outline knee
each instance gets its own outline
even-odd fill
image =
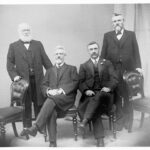
[[[53,100],[49,98],[48,97],[44,103],[44,105],[56,106],[55,105],[55,104]]]

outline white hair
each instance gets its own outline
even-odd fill
[[[59,51],[59,49],[63,51],[61,52],[65,53],[63,54],[66,55],[66,51],[64,46],[59,45],[55,47],[55,53],[54,51],[55,55],[58,49]]]
[[[20,23],[18,26],[18,30],[19,38],[23,41],[30,41],[32,38],[31,32],[31,28],[29,24],[24,22],[25,23]],[[25,28],[26,29],[30,30],[30,35],[27,37],[24,36],[22,32]]]
[[[18,32],[20,32],[24,29],[28,29],[31,30],[31,28],[29,24],[24,22],[25,23],[20,23],[18,26]]]

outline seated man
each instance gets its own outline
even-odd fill
[[[76,67],[69,65],[67,65],[64,61],[66,54],[64,47],[60,46],[57,46],[56,49],[55,54],[55,58],[56,64],[51,68],[47,71],[42,84],[42,91],[45,97],[47,97],[47,98],[36,120],[34,125],[30,128],[27,128],[26,133],[34,137],[37,133],[37,131],[41,132],[41,131],[48,121],[48,131],[49,135],[50,147],[55,147],[57,146],[56,141],[56,126],[57,113],[61,111],[65,111],[72,107],[74,105],[74,101],[75,99],[78,86],[78,76]]]
[[[118,81],[117,82],[117,77],[114,71],[114,69],[110,61],[108,61],[99,57],[99,47],[98,43],[94,42],[92,42],[88,44],[88,52],[90,56],[90,59],[84,63],[80,65],[79,74],[79,90],[81,91],[82,95],[79,106],[79,113],[82,120],[79,127],[83,130],[85,126],[89,120],[92,120],[93,124],[94,131],[94,135],[97,140],[97,146],[104,146],[104,140],[103,142],[104,134],[102,123],[99,115],[101,110],[100,111],[100,107],[102,103],[102,99],[105,100],[110,99],[108,107],[112,106],[113,101],[112,97],[112,93]]]

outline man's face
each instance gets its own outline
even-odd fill
[[[19,27],[19,35],[21,40],[26,41],[30,41],[32,37],[31,34],[31,30],[29,25],[27,24],[21,24]]]
[[[25,28],[21,30],[22,35],[25,37],[29,37],[31,33],[31,30],[29,28]]]
[[[94,59],[98,58],[99,54],[99,48],[97,44],[93,44],[88,46],[88,51],[91,58]]]
[[[66,55],[63,49],[57,49],[55,52],[55,58],[56,64],[60,65],[61,64],[64,62],[64,59]]]
[[[124,26],[124,20],[122,15],[117,15],[119,16],[113,16],[112,18],[112,22],[114,30],[117,31],[117,32],[122,30]]]

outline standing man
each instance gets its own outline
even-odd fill
[[[58,114],[62,112],[66,111],[74,105],[76,95],[78,87],[78,76],[76,67],[74,66],[69,65],[64,62],[64,59],[66,55],[66,52],[63,46],[58,46],[56,47],[55,56],[55,65],[47,71],[42,84],[42,90],[44,97],[45,95],[46,100],[36,120],[34,125],[26,130],[26,134],[30,134],[32,136],[36,136],[38,130],[40,133],[41,131],[46,124],[47,122],[48,124],[48,131],[49,135],[50,147],[56,147],[57,145],[56,141],[57,125],[56,123],[57,115]]]
[[[94,135],[97,141],[97,146],[104,146],[104,140],[103,142],[104,135],[104,131],[100,115],[102,113],[101,110],[101,104],[105,101],[108,105],[108,110],[110,109],[113,103],[113,91],[116,86],[117,82],[117,77],[114,71],[113,66],[110,61],[108,61],[99,57],[99,53],[100,51],[98,43],[94,42],[92,42],[87,45],[89,56],[90,54],[90,59],[84,63],[80,65],[79,74],[79,90],[81,91],[82,95],[79,106],[79,113],[82,120],[79,127],[83,130],[86,125],[88,121],[92,120],[94,131]]]
[[[117,73],[119,79],[119,83],[117,88],[116,91],[116,96],[117,110],[118,110],[117,114],[118,118],[117,125],[118,130],[122,130],[124,124],[127,129],[128,125],[128,115],[130,111],[129,103],[129,99],[126,85],[123,80],[123,73],[126,71],[133,71],[138,70],[141,74],[141,62],[140,58],[138,45],[135,34],[134,32],[126,30],[124,27],[124,19],[122,15],[120,14],[114,14],[112,18],[112,22],[114,30],[104,34],[103,44],[102,48],[101,57],[103,58],[111,61]],[[122,100],[123,97],[123,102]]]
[[[23,118],[23,124],[24,128],[31,127],[32,125],[32,101],[34,104],[34,109],[35,115],[36,117],[44,101],[44,97],[43,96],[40,88],[42,80],[44,76],[43,69],[43,65],[46,70],[52,66],[52,64],[47,55],[41,42],[32,39],[31,30],[30,26],[26,23],[22,23],[18,25],[19,40],[15,42],[10,44],[7,56],[7,70],[10,77],[12,81],[17,81],[21,79],[21,78],[26,79],[29,83],[29,88],[27,92],[27,94],[25,98],[25,113]],[[23,134],[24,130],[21,132],[21,136]]]

